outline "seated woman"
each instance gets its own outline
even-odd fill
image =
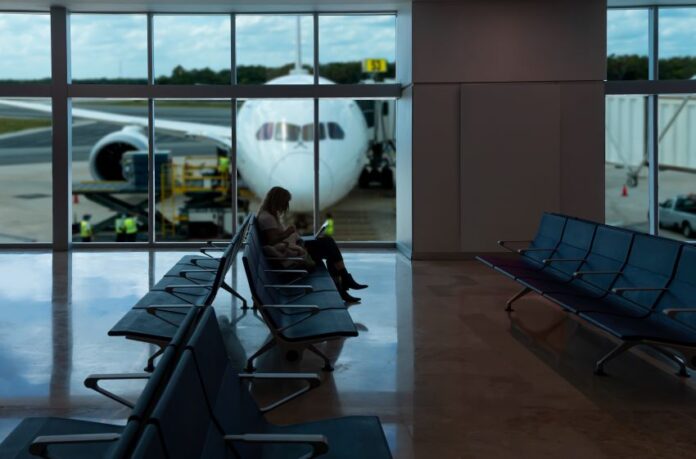
[[[267,194],[257,215],[257,222],[262,241],[269,249],[287,256],[304,256],[307,252],[316,264],[324,260],[343,300],[352,303],[357,303],[361,299],[352,296],[346,291],[349,289],[365,289],[367,285],[357,283],[346,269],[342,255],[333,238],[325,236],[303,242],[293,225],[286,227],[282,224],[282,218],[289,208],[292,193],[281,187],[273,187]]]

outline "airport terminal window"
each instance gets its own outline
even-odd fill
[[[329,125],[329,137],[335,141],[319,143],[319,179],[320,223],[329,218],[333,219],[334,239],[346,241],[394,241],[396,231],[396,184],[394,179],[396,167],[395,134],[395,118],[391,115],[377,117],[372,128],[368,127],[361,106],[372,105],[371,109],[376,113],[385,113],[381,108],[383,104],[396,104],[391,100],[369,100],[359,106],[354,100],[338,99],[321,99],[319,105],[320,121]],[[338,139],[336,127],[340,128],[342,138]],[[322,117],[331,117],[333,121],[324,121]],[[331,125],[335,126],[332,137]],[[394,110],[385,112],[393,114]]]
[[[147,16],[143,14],[71,14],[70,27],[71,53],[71,66],[72,82],[79,83],[142,84],[147,83]]]
[[[236,35],[235,39],[237,72],[236,76],[238,84],[262,84],[272,81],[279,84],[312,84],[314,44],[313,39],[313,15],[263,15],[241,14],[236,16]]]
[[[648,72],[649,34],[648,9],[609,9],[607,15],[607,48],[608,60],[607,65],[607,80],[648,80]]]
[[[658,201],[662,204],[659,208],[660,235],[678,239],[694,239],[696,228],[696,212],[694,208],[694,172],[696,168],[696,139],[693,134],[696,127],[696,98],[692,95],[664,95],[659,97],[658,114],[659,143],[658,158],[659,162],[658,185]]]
[[[696,78],[696,8],[660,8],[659,13],[659,78],[666,80],[686,80]]]
[[[50,19],[49,14],[34,14],[0,13],[0,82],[24,83],[39,82],[49,82],[51,78]]]
[[[230,60],[231,54],[231,20],[229,15],[155,15],[153,19],[154,39],[154,76],[156,84],[229,84],[231,80]]]
[[[232,234],[232,196],[230,185],[231,105],[230,100],[155,100],[155,194],[156,198],[155,237],[156,241],[195,241],[217,239],[229,239]],[[184,129],[205,130],[208,140],[186,135],[185,131],[177,132],[166,124],[170,122],[184,123]]]
[[[73,128],[72,135],[72,162],[73,222],[72,233],[74,242],[147,242],[148,177],[147,100],[103,99],[74,99],[72,105]],[[111,116],[115,121],[103,121]]]
[[[319,83],[354,84],[363,82],[370,83],[393,82],[396,74],[396,16],[386,14],[327,15],[319,15],[319,75],[324,78]]]
[[[605,220],[607,224],[648,232],[648,218],[649,186],[647,160],[646,127],[646,97],[641,95],[614,95],[606,97],[605,166]]]
[[[0,243],[50,242],[52,238],[52,128],[50,99],[0,99],[0,213],[2,217],[0,224]]]

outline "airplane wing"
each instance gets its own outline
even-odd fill
[[[201,140],[210,140],[228,148],[231,147],[231,133],[230,127],[160,119],[155,118],[155,130],[176,136]],[[73,108],[72,117],[126,126],[137,126],[146,129],[148,124],[148,118],[109,113],[87,109]],[[50,114],[52,110],[50,105],[41,103],[14,100],[0,99],[0,105],[41,112]]]

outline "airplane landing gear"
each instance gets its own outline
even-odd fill
[[[369,163],[363,170],[359,178],[359,186],[362,188],[369,188],[378,187],[387,190],[393,189],[394,185],[394,175],[389,161],[383,152],[383,148],[381,143],[376,143],[372,145]]]

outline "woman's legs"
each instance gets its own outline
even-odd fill
[[[305,242],[305,247],[312,258],[317,262],[325,259],[329,271],[332,276],[337,282],[339,289],[344,291],[349,288],[358,289],[366,288],[367,285],[358,284],[346,270],[342,255],[334,239],[330,237],[323,237],[311,240]],[[360,301],[356,297],[355,301]]]

